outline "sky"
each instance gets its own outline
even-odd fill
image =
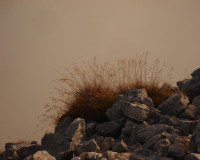
[[[44,105],[51,102],[50,98],[56,85],[53,81],[61,76],[54,71],[65,67],[72,68],[72,62],[80,64],[84,61],[91,61],[96,56],[99,63],[107,61],[114,64],[118,59],[125,58],[134,58],[135,54],[143,54],[148,52],[148,59],[150,63],[159,58],[162,63],[166,62],[166,68],[170,69],[172,65],[174,69],[172,74],[174,82],[184,79],[186,75],[192,73],[195,69],[199,68],[200,50],[200,0],[170,0],[166,1],[162,0],[103,0],[99,1],[89,0],[70,0],[66,1],[62,0],[58,1],[52,0],[33,1],[21,0],[1,0],[0,3],[0,129],[0,148],[3,148],[7,142],[17,141],[18,139],[35,140],[40,144],[46,130],[37,129],[37,125],[41,123],[37,116],[45,113]]]

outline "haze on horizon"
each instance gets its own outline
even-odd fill
[[[184,73],[187,68],[187,74],[189,74],[199,67],[200,53],[200,0],[170,0],[166,1],[156,0],[149,1],[145,0],[114,0],[116,1],[107,0],[95,1],[91,0],[79,1],[81,0],[57,1],[50,0],[36,1],[32,1],[20,0],[16,1],[8,0],[0,0],[0,108],[0,136],[0,149],[4,147],[5,143],[15,140],[21,139],[30,140],[37,128],[36,127],[39,123],[38,115],[42,115],[45,111],[44,107],[46,103],[51,103],[50,99],[51,93],[56,84],[51,82],[61,76],[53,71],[62,68],[72,68],[72,63],[75,62],[80,65],[82,61],[92,61],[93,57],[97,55],[97,61],[102,62],[108,61],[114,64],[118,59],[125,58],[129,59],[133,58],[136,53],[140,55],[144,53],[149,52],[148,58],[150,63],[159,58],[161,62],[166,62],[168,71],[173,64],[174,69],[173,74],[175,82],[184,78]],[[36,140],[39,143],[44,134],[45,130],[39,131],[34,136],[32,140]]]

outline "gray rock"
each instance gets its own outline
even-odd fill
[[[141,125],[137,126],[133,126],[132,129],[128,144],[128,145],[132,145],[138,143],[140,140],[140,138],[138,134],[138,131],[143,129],[150,126],[149,125],[148,123],[144,121]]]
[[[160,157],[152,151],[147,149],[141,149],[143,148],[134,150],[134,152],[132,152],[130,156],[130,160],[160,160],[161,157]]]
[[[74,151],[66,151],[62,152],[59,152],[54,155],[54,156],[56,159],[57,160],[61,160],[72,159],[74,156]]]
[[[188,106],[184,111],[184,112],[180,114],[179,118],[187,119],[192,120],[198,120],[199,116],[198,117],[199,113],[200,115],[199,110],[196,106],[192,105],[188,105]]]
[[[177,126],[179,119],[177,117],[173,116],[172,116],[167,115],[163,116],[159,123],[160,124],[165,124],[169,126]]]
[[[188,135],[193,133],[197,125],[198,121],[194,120],[195,121],[187,120],[179,120],[177,126],[181,128],[185,136],[189,136]]]
[[[160,110],[162,114],[166,114],[171,116],[175,116],[177,117],[186,109],[189,102],[188,98],[181,93],[180,93],[172,95],[169,99],[168,99],[160,105],[159,104],[158,110]]]
[[[80,159],[83,160],[100,160],[102,156],[102,154],[93,152],[83,152],[82,154],[81,152]]]
[[[119,100],[115,102],[110,109],[108,109],[105,113],[108,118],[112,121],[113,120],[117,120],[123,118],[124,118],[124,114],[117,109],[121,106],[128,106],[129,104],[130,103],[123,101]]]
[[[179,137],[178,135],[173,133],[174,134],[170,134],[168,137],[167,135],[167,139],[171,142],[169,143],[173,144],[176,138]]]
[[[176,143],[181,144],[188,150],[189,153],[190,149],[190,144],[189,146],[190,139],[188,137],[184,136],[184,138],[182,135],[181,137],[177,137],[174,142],[174,144],[178,144]]]
[[[123,153],[121,152],[126,152],[128,150],[128,146],[123,142],[123,140],[120,141],[114,144],[113,148],[112,146],[112,151],[114,152]]]
[[[52,134],[54,133],[46,133],[44,137],[42,139],[42,148],[52,155],[57,154],[55,153],[66,151],[70,151],[74,150],[74,146],[80,143],[81,142],[86,140],[85,127],[85,123],[84,119],[78,118],[71,123],[66,132],[66,135],[64,136],[58,133]]]
[[[196,139],[197,149],[197,153],[200,153],[200,118],[196,127]]]
[[[95,140],[98,146],[100,147],[103,141],[104,141],[104,137],[102,136],[95,138]]]
[[[93,138],[92,140],[79,143],[80,144],[76,145],[74,151],[76,156],[78,156],[83,152],[100,152],[100,148],[99,147]]]
[[[145,143],[151,138],[155,135],[160,133],[164,131],[170,134],[174,129],[172,126],[170,126],[162,124],[158,124],[150,126],[138,131],[138,135],[140,139],[140,142],[144,144]]]
[[[75,157],[70,160],[81,160],[81,158],[79,157]]]
[[[122,95],[118,97],[117,96],[117,100],[120,100],[132,103],[138,102],[136,103],[144,104],[150,107],[154,107],[152,99],[149,97],[148,96],[146,91],[143,87],[143,89],[133,89]]]
[[[18,150],[17,151],[18,156],[22,159],[23,159],[27,157],[36,153],[36,152],[41,150],[41,146],[37,144],[32,144],[34,145],[31,144],[30,146],[26,146],[22,147]]]
[[[187,81],[188,83],[189,79],[188,77],[187,79],[185,79],[181,81],[179,81],[176,83],[180,91],[181,89],[183,92],[184,88],[184,87]]]
[[[150,150],[154,151],[154,146],[156,142],[162,139],[165,139],[168,135],[169,137],[169,134],[165,132],[163,132],[161,133],[156,135],[149,139],[142,147],[146,149],[150,149]]]
[[[25,160],[56,160],[55,157],[51,156],[48,152],[44,150],[45,151],[39,151],[35,153],[35,154],[24,159]]]
[[[98,123],[94,121],[89,121],[91,122],[87,122],[85,128],[85,130],[87,137],[91,137],[91,136],[95,135],[96,131],[96,129],[95,129],[98,124]]]
[[[175,87],[168,83],[164,83],[161,87],[160,89],[163,90],[167,90],[173,92],[177,92],[178,91],[178,87]]]
[[[121,141],[122,139],[127,145],[129,142],[129,136],[128,136],[122,132],[120,136]]]
[[[33,154],[39,150],[40,150],[40,146],[36,144],[37,145],[33,145],[30,143],[25,142],[27,143],[6,143],[5,148],[4,156],[7,157],[16,157],[20,155],[23,158],[30,156],[32,154]],[[24,152],[24,153],[22,152],[23,150]]]
[[[196,153],[197,152],[197,148],[196,137],[196,130],[195,130],[192,135],[190,139],[190,142],[189,143],[190,149],[192,153]]]
[[[98,134],[106,137],[111,137],[115,138],[119,136],[121,132],[121,128],[122,129],[120,125],[114,121],[109,121],[111,122],[107,122],[102,124],[97,125],[96,128]]]
[[[156,110],[153,110],[149,107],[144,104],[134,103],[129,103],[129,105],[127,105],[119,106],[118,109],[120,111],[127,117],[137,121],[140,122],[146,121],[150,119],[153,114]]]
[[[167,157],[172,158],[178,160],[184,160],[185,158],[188,154],[188,152],[186,148],[181,144],[173,144],[169,146],[169,150],[167,156]]]
[[[102,153],[106,152],[106,151],[111,149],[115,143],[116,143],[114,139],[110,137],[106,137],[102,143],[100,147],[100,149]]]
[[[136,121],[131,119],[127,119],[126,124],[125,122],[125,126],[122,130],[122,134],[123,133],[128,136],[130,136],[132,129],[133,126],[138,126],[142,124]]]
[[[194,71],[191,75],[192,75],[192,78],[187,81],[182,88],[183,88],[183,91],[191,98],[195,98],[195,97],[200,95],[200,73],[199,75],[200,68],[198,68],[198,69]]]
[[[74,119],[70,117],[65,117],[59,124],[56,128],[55,133],[62,134],[60,135],[65,135],[67,130],[71,123],[72,121],[73,123]]]
[[[156,142],[154,147],[155,149],[155,150],[160,157],[167,157],[169,147],[171,144],[169,140],[167,139],[162,139]]]
[[[199,110],[200,106],[200,96],[197,96],[193,99],[192,104],[193,105],[195,106],[198,107]]]
[[[109,151],[108,151],[104,153],[102,157],[107,158],[109,160],[130,160],[129,157],[130,157],[130,153],[120,153]]]
[[[200,154],[190,153],[190,154],[186,156],[185,160],[200,160]]]

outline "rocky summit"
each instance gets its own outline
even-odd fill
[[[191,74],[193,78],[177,82],[178,89],[175,87],[165,84],[164,87],[167,87],[173,90],[181,90],[189,96],[185,96],[182,92],[178,92],[169,98],[155,109],[152,101],[145,89],[134,89],[116,98],[116,100],[110,109],[108,109],[105,113],[110,121],[100,124],[94,121],[87,122],[81,118],[74,119],[70,117],[64,118],[57,127],[55,133],[46,133],[41,141],[41,146],[34,141],[30,143],[6,143],[4,152],[0,160],[84,160],[200,160],[200,76],[200,67]]]

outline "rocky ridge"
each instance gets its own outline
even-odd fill
[[[30,143],[6,143],[3,155],[0,159],[5,160],[75,160],[143,160],[200,160],[200,76],[200,68],[191,73],[192,77],[193,78],[177,82],[178,89],[187,93],[188,97],[181,93],[174,94],[156,109],[153,106],[153,102],[147,94],[145,89],[134,89],[116,98],[116,100],[111,108],[107,110],[106,114],[110,121],[105,123],[99,124],[93,121],[87,122],[81,118],[74,119],[70,117],[67,117],[61,121],[56,130],[55,133],[46,133],[41,141],[41,146],[34,141]],[[178,90],[174,87],[166,84],[162,87],[168,87],[173,90]]]

